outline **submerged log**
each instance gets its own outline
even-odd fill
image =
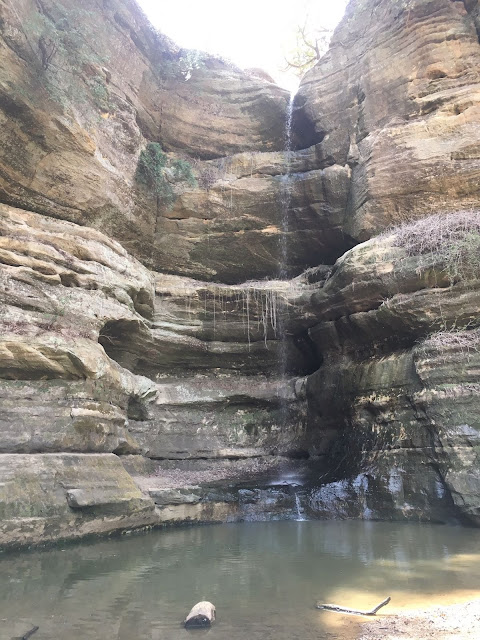
[[[21,640],[28,640],[39,628],[39,626],[34,626],[34,627],[25,633],[21,638]]]
[[[184,626],[187,628],[197,628],[208,627],[215,621],[216,615],[215,605],[207,601],[202,601],[195,605],[187,616],[184,622]]]
[[[388,597],[370,611],[364,611],[347,608],[332,604],[322,604],[318,603],[315,605],[317,609],[328,610],[340,613],[345,613],[353,615],[372,616],[376,615],[377,611],[388,604],[392,598]]]

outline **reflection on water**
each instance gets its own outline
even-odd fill
[[[72,640],[110,639],[119,640],[177,640],[192,636],[179,625],[191,606],[202,599],[210,600],[217,606],[218,624],[207,632],[208,640],[266,640],[317,639],[332,637],[330,624],[337,624],[334,638],[350,638],[357,620],[324,613],[313,609],[314,601],[333,602],[346,606],[371,608],[389,594],[393,604],[418,604],[420,598],[430,604],[455,598],[480,589],[480,531],[442,526],[353,522],[271,522],[251,523],[171,530],[49,550],[0,555],[0,638],[5,640],[22,635],[34,625],[40,625],[34,640],[65,638]]]

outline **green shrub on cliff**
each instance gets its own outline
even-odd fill
[[[193,173],[191,164],[187,161],[183,159],[175,159],[171,164],[171,168],[173,172],[176,179],[186,182],[189,186],[194,187],[198,184]]]
[[[136,176],[137,181],[146,185],[156,191],[159,183],[163,180],[163,170],[166,166],[168,160],[159,143],[149,142],[144,150],[141,151],[137,165]]]
[[[177,182],[185,182],[190,186],[196,186],[196,180],[193,174],[192,167],[188,161],[181,159],[177,159],[170,162],[168,157],[162,149],[161,145],[156,142],[149,142],[144,150],[141,151],[136,169],[135,178],[137,182],[144,185],[156,195],[159,203],[168,208],[172,207],[175,201],[176,197],[173,184]]]
[[[420,257],[420,270],[425,270],[436,264],[441,265],[448,276],[452,284],[459,281],[468,281],[480,278],[480,211],[460,211],[448,214],[436,214],[423,219],[405,224],[393,230],[395,234],[395,245],[400,246],[406,249],[407,255]]]
[[[201,69],[204,65],[204,54],[198,50],[190,49],[180,49],[177,53],[163,60],[160,72],[165,78],[189,80],[194,70]]]
[[[144,185],[156,195],[159,201],[167,207],[171,207],[175,199],[173,188],[165,174],[165,170],[167,166],[168,159],[166,155],[163,151],[160,144],[155,142],[149,142],[144,150],[141,151],[138,162],[135,177],[138,182]]]

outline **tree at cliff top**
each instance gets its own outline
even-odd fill
[[[295,45],[285,57],[286,66],[283,71],[291,71],[300,78],[311,68],[318,62],[327,49],[333,31],[323,27],[319,27],[314,29],[307,27],[307,20],[303,26],[296,26]]]

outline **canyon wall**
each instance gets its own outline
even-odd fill
[[[447,0],[400,1],[358,0],[349,4],[344,18],[334,34],[329,52],[304,78],[296,98],[296,124],[303,137],[303,146],[319,142],[320,154],[332,164],[348,165],[352,172],[346,225],[343,230],[357,241],[363,241],[391,226],[440,211],[451,211],[478,206],[479,158],[480,133],[478,127],[479,91],[479,65],[478,3]]]
[[[305,76],[294,104],[291,152],[284,151],[288,94],[273,84],[215,58],[184,50],[154,31],[133,1],[69,2],[0,0],[1,65],[0,72],[0,250],[2,299],[0,361],[1,433],[0,544],[25,544],[172,522],[290,516],[298,509],[312,517],[356,517],[478,522],[480,486],[478,459],[476,299],[480,272],[476,264],[480,141],[478,3],[443,0],[352,0],[325,57]],[[139,157],[150,149],[162,160],[162,193],[138,175]],[[453,238],[457,253],[455,273],[440,241]],[[410,221],[426,224],[407,233],[388,229]],[[437,238],[441,250],[433,250],[417,240],[425,234]]]
[[[239,466],[247,477],[262,459],[280,460],[306,455],[307,444],[305,399],[297,396],[295,376],[315,368],[306,333],[283,340],[292,297],[311,285],[309,280],[266,282],[277,276],[286,232],[282,224],[288,159],[283,151],[288,94],[277,86],[215,58],[183,50],[153,30],[134,2],[86,2],[81,6],[66,2],[0,2],[0,27],[2,31],[0,192],[2,285],[1,378],[2,544],[22,544],[161,523],[170,518],[158,493],[165,483],[157,477],[160,461],[217,463],[221,477]],[[336,247],[329,249],[332,261],[345,250],[341,232],[348,170],[321,170],[314,149],[301,152],[291,166],[301,176],[291,204],[303,203],[304,190],[311,194],[306,210],[298,215],[312,221],[318,208],[325,219],[312,225],[289,227],[291,266],[286,270],[294,275],[317,261],[313,255],[335,239]],[[168,200],[138,176],[139,156],[153,147],[166,167],[162,177]],[[208,518],[225,519],[224,497]]]
[[[323,366],[307,380],[311,421],[319,430],[343,423],[343,435],[338,447],[339,481],[311,493],[310,506],[317,513],[362,517],[394,517],[444,520],[448,512],[469,523],[480,522],[479,426],[476,417],[477,308],[478,268],[480,157],[480,52],[478,28],[478,3],[439,0],[389,1],[352,1],[324,59],[304,77],[297,98],[296,124],[305,145],[316,141],[322,157],[351,169],[345,233],[360,244],[339,259],[324,287],[312,295],[313,314],[321,321],[308,332],[323,356]]]

